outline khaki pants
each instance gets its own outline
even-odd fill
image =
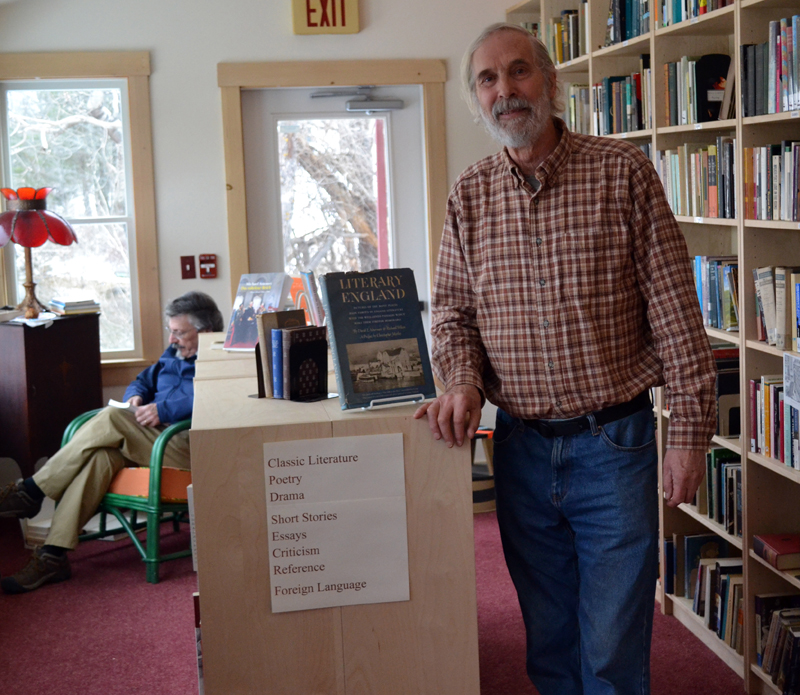
[[[165,427],[146,427],[139,425],[130,411],[108,407],[84,424],[68,444],[57,452],[33,477],[35,483],[47,496],[59,502],[52,521],[46,544],[72,549],[77,546],[79,533],[85,524],[94,514],[117,472],[127,465],[149,466],[152,444]],[[185,470],[190,468],[188,430],[173,436],[165,450],[164,465]]]

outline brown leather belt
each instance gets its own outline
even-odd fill
[[[576,435],[591,429],[591,425],[588,415],[562,420],[523,419],[522,422],[528,427],[535,430],[543,436],[552,438],[553,437]],[[607,407],[593,413],[594,419],[598,427],[626,417],[646,408],[652,408],[649,388],[631,400],[627,402]]]

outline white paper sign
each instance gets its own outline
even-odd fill
[[[410,600],[403,447],[403,435],[398,434],[305,440],[264,444],[264,451],[270,569],[270,593],[273,613],[337,606]]]

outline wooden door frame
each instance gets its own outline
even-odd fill
[[[218,63],[218,84],[221,89],[226,188],[231,299],[235,296],[240,276],[250,271],[249,260],[241,92],[248,89],[369,85],[422,85],[423,107],[426,198],[430,266],[432,279],[442,233],[448,191],[445,134],[444,89],[446,70],[444,60],[419,60],[302,61],[280,62]]]

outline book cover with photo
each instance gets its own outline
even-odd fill
[[[253,350],[258,340],[258,331],[257,316],[265,312],[275,312],[284,309],[288,302],[292,278],[285,273],[265,273],[245,274],[241,276],[234,303],[223,347],[226,350]]]
[[[413,270],[406,269],[384,269],[367,272],[329,273],[321,276],[319,284],[327,320],[328,333],[342,410],[369,406],[372,402],[434,397],[435,389]]]

